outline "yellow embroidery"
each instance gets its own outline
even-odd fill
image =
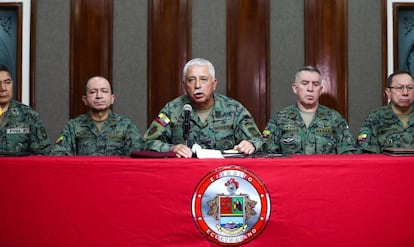
[[[170,122],[170,120],[167,116],[162,113],[160,113],[155,120],[159,123],[164,127]]]
[[[367,134],[365,133],[361,133],[363,134],[358,135],[357,139],[360,141],[362,141],[366,140],[367,136]]]

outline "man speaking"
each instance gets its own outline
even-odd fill
[[[208,60],[200,58],[195,58],[186,63],[183,70],[183,84],[186,94],[183,95],[167,103],[163,108],[159,114],[151,124],[144,136],[146,142],[145,149],[150,150],[163,152],[172,151],[176,153],[177,157],[182,157],[187,158],[192,157],[192,153],[191,149],[192,145],[197,144],[206,149],[226,150],[233,149],[241,153],[250,154],[262,150],[262,144],[261,135],[253,118],[246,108],[240,104],[240,102],[215,92],[217,84],[214,67]],[[184,122],[186,115],[185,104],[191,105],[192,111],[189,124]]]

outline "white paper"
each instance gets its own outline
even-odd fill
[[[197,144],[194,144],[192,147],[192,152],[196,154],[197,158],[203,159],[204,158],[224,158],[220,150],[206,149],[201,148],[201,146]]]

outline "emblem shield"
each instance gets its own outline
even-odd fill
[[[219,196],[219,221],[218,230],[224,232],[228,234],[238,234],[242,231],[246,229],[245,219],[244,200],[244,196]]]

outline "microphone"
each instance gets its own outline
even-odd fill
[[[187,144],[187,140],[189,135],[190,127],[190,121],[192,109],[192,106],[189,104],[185,104],[183,107],[184,116],[183,127],[182,125],[183,131],[183,137],[185,144],[186,146]]]

